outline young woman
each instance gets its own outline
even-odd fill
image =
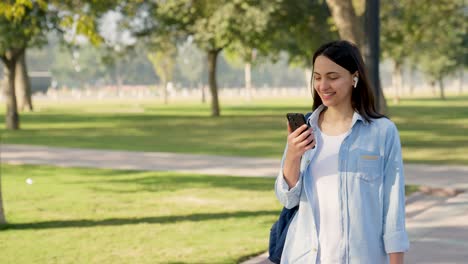
[[[300,207],[289,225],[280,263],[345,263],[358,264],[403,263],[403,253],[409,249],[409,242],[405,227],[405,196],[403,168],[399,135],[396,127],[392,121],[377,112],[374,106],[373,91],[367,78],[362,57],[357,47],[346,41],[336,41],[324,45],[317,50],[313,57],[313,112],[307,121],[310,127],[305,125],[294,131],[288,126],[289,133],[279,175],[275,184],[275,191],[278,199],[287,208]]]

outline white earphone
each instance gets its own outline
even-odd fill
[[[353,85],[355,89],[357,86],[358,80],[359,80],[357,76],[355,76],[353,77],[354,85]]]

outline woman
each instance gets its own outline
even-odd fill
[[[299,205],[299,210],[291,221],[288,231],[280,263],[348,263],[355,264],[403,263],[403,253],[409,249],[409,242],[405,227],[405,197],[403,168],[399,135],[395,124],[375,110],[372,89],[368,80],[361,54],[356,46],[346,41],[336,41],[324,45],[317,50],[313,57],[313,79],[314,95],[313,112],[307,121],[310,127],[305,125],[292,132],[288,124],[289,135],[281,166],[281,170],[275,184],[275,191],[278,199],[287,209]]]

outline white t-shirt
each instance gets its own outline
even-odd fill
[[[316,156],[311,163],[311,172],[313,181],[314,195],[314,208],[318,208],[318,212],[315,216],[316,225],[318,230],[319,240],[318,260],[323,264],[334,263],[340,263],[340,242],[342,235],[340,226],[339,185],[339,177],[338,173],[339,155],[340,146],[347,134],[347,133],[336,136],[328,136],[322,132],[317,134],[321,139],[322,144],[317,146]]]

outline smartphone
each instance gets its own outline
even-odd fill
[[[306,122],[304,115],[301,113],[287,113],[286,116],[290,125],[290,126],[292,129],[292,131],[294,131],[301,126],[307,123]]]

